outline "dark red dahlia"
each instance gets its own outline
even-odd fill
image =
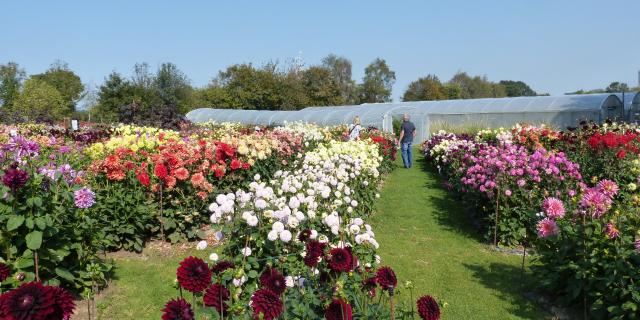
[[[315,241],[309,241],[306,245],[306,250],[307,252],[304,258],[304,264],[310,267],[314,267],[317,266],[319,262],[319,258],[324,255],[324,249],[327,245],[319,242],[314,240]]]
[[[235,265],[231,262],[223,260],[221,260],[212,267],[211,269],[213,273],[218,275],[224,272],[225,270],[230,269],[235,267]]]
[[[55,301],[50,290],[48,290],[41,284],[37,282],[30,282],[21,285],[19,288],[8,292],[2,296],[0,308],[0,314],[7,319],[16,319],[43,320],[56,319],[51,316],[55,310]]]
[[[47,286],[46,289],[50,293],[54,300],[54,307],[53,314],[49,315],[48,319],[69,319],[74,312],[75,306],[74,299],[72,295],[67,291],[59,287],[51,286]]]
[[[352,270],[352,256],[349,250],[345,248],[335,248],[330,251],[328,261],[329,267],[332,271],[339,272],[348,272]]]
[[[260,315],[262,314],[265,320],[271,320],[275,319],[281,315],[283,311],[283,305],[280,299],[279,295],[268,289],[260,289],[255,291],[251,298],[251,306],[253,310],[254,319],[260,319]]]
[[[298,235],[298,240],[301,242],[305,242],[310,238],[311,234],[311,230],[309,229],[304,229],[306,230],[302,230]]]
[[[211,282],[211,278],[212,274],[206,263],[202,259],[191,256],[183,260],[180,264],[180,266],[177,270],[177,279],[181,287],[191,292],[200,292],[207,288]]]
[[[8,278],[10,274],[10,270],[8,266],[6,264],[2,263],[0,263],[0,282],[2,282]]]
[[[394,271],[389,267],[381,267],[376,273],[376,280],[383,290],[389,290],[389,288],[395,288],[397,285],[397,279]]]
[[[363,291],[366,291],[371,297],[375,297],[376,293],[377,282],[375,276],[372,276],[362,281],[362,285]]]
[[[163,310],[162,320],[191,320],[195,319],[193,311],[190,304],[183,298],[169,300]]]
[[[440,319],[440,311],[439,306],[437,302],[432,296],[426,295],[418,299],[417,302],[418,313],[423,320],[436,320]]]
[[[222,285],[218,284],[212,284],[206,291],[203,298],[204,305],[210,307],[214,307],[218,313],[226,313],[228,310],[228,306],[227,301],[229,301],[230,296],[230,292],[227,288]]]
[[[16,168],[12,167],[6,170],[5,170],[2,181],[4,185],[8,187],[14,191],[20,188],[25,185],[29,177],[28,173],[26,171]]]
[[[285,291],[286,288],[285,277],[276,270],[271,268],[267,268],[261,275],[259,279],[262,286],[267,288],[279,295]]]
[[[341,299],[333,299],[331,303],[330,303],[325,310],[325,320],[352,320],[352,307],[345,301]]]

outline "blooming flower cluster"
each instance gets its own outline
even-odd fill
[[[75,307],[74,299],[72,295],[65,290],[61,288],[53,286],[45,286],[36,281],[23,284],[16,289],[4,293],[0,295],[0,318],[9,320],[32,319],[67,320],[73,315]]]

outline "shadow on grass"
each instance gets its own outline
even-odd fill
[[[434,189],[441,189],[441,191],[429,196],[429,200],[433,205],[434,210],[433,212],[438,224],[447,230],[480,242],[485,242],[477,227],[470,222],[471,218],[467,213],[461,200],[456,198],[452,192],[444,190],[441,177],[437,173],[435,168],[423,157],[415,161],[420,164],[420,167],[430,175],[432,179],[427,180],[425,184],[425,188]]]
[[[511,315],[528,319],[534,319],[539,318],[541,308],[532,301],[525,298],[522,292],[528,292],[532,291],[533,282],[530,274],[525,272],[523,276],[519,267],[502,263],[492,263],[488,266],[463,263],[463,265],[473,273],[474,278],[486,287],[496,291],[497,296],[502,300],[514,302],[509,304],[508,311]]]

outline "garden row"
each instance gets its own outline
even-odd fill
[[[224,242],[224,261],[203,269],[195,257],[186,259],[178,273],[181,286],[202,296],[205,290],[210,293],[202,302],[192,305],[196,312],[216,310],[223,316],[249,317],[253,314],[268,318],[290,314],[318,315],[328,310],[340,310],[341,319],[351,319],[344,312],[362,301],[366,292],[375,292],[377,261],[374,256],[376,244],[372,230],[360,220],[371,212],[381,174],[391,169],[397,143],[392,137],[373,129],[363,132],[361,141],[344,142],[345,127],[323,128],[297,124],[276,128],[249,128],[231,124],[213,125],[209,124],[175,131],[144,127],[97,128],[74,132],[36,125],[0,126],[0,166],[2,173],[0,192],[0,290],[0,315],[10,319],[64,319],[73,312],[73,297],[67,291],[89,297],[105,285],[113,266],[102,258],[100,253],[122,249],[140,251],[148,239],[154,237],[174,242],[207,238],[205,223],[216,223],[215,240]],[[388,293],[397,282],[391,269],[383,268],[381,282]],[[289,295],[279,311],[268,299],[281,299],[286,286]],[[246,301],[267,298],[249,314],[245,309]],[[218,290],[221,305],[211,309],[211,290]],[[425,297],[422,310],[437,310],[436,302]],[[352,312],[379,312],[364,305]],[[166,308],[178,305],[187,306],[186,300],[176,300]],[[183,315],[168,313],[168,319],[184,319]],[[366,275],[369,282],[366,290],[361,287]],[[297,290],[289,288],[295,276]],[[282,283],[280,274],[290,275]],[[225,300],[225,292],[234,294]]]
[[[640,177],[640,129],[633,125],[606,123],[601,126],[583,122],[580,128],[558,131],[543,127],[519,125],[509,130],[502,129],[481,131],[474,135],[439,132],[423,144],[424,154],[444,178],[445,187],[456,192],[474,210],[469,216],[486,231],[487,239],[496,245],[517,246],[534,249],[539,262],[532,266],[542,288],[559,304],[579,306],[592,318],[628,319],[640,316],[640,268],[640,230],[638,185]]]

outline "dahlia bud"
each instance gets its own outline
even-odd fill
[[[24,272],[18,272],[17,274],[16,272],[15,279],[18,281],[22,281],[24,280],[26,276]]]

